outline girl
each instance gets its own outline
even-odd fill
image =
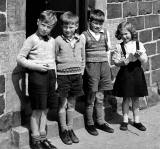
[[[132,102],[132,109],[134,120],[133,126],[142,131],[146,130],[145,126],[141,123],[140,124],[139,115],[139,97],[143,97],[148,95],[147,87],[143,69],[141,67],[142,64],[146,63],[148,59],[146,53],[146,51],[142,43],[137,41],[137,34],[132,24],[128,22],[123,22],[118,25],[117,30],[115,36],[118,40],[122,40],[122,42],[116,46],[116,49],[113,56],[113,60],[115,65],[119,67],[120,67],[120,69],[117,75],[113,90],[114,95],[118,97],[123,97],[122,108],[123,117],[123,121],[120,127],[121,130],[127,130],[128,120],[129,106],[130,98]]]

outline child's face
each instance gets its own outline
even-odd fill
[[[93,20],[93,21],[90,22],[90,29],[95,33],[99,33],[101,31],[103,24],[103,22],[101,22]]]
[[[62,25],[63,35],[67,38],[72,38],[78,28],[78,25],[76,24],[64,24]]]
[[[122,40],[126,43],[130,41],[131,41],[132,37],[130,32],[126,29],[124,29],[126,28],[122,29],[121,36],[122,36]]]
[[[50,33],[52,30],[54,26],[54,24],[49,24],[39,20],[37,22],[38,27],[38,31],[41,36],[45,36],[49,34],[50,34]]]

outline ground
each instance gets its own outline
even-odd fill
[[[121,113],[115,114],[114,118],[113,120],[109,122],[112,128],[113,127],[115,131],[113,134],[106,133],[104,132],[99,130],[99,135],[97,136],[93,136],[89,134],[88,133],[85,129],[82,129],[75,131],[80,140],[79,144],[66,145],[62,143],[62,142],[59,138],[55,138],[51,139],[52,143],[58,147],[58,149],[109,149],[160,149],[160,121],[160,104],[157,104],[157,105],[140,111],[140,115],[141,121],[147,128],[147,131],[143,132],[138,130],[131,125],[128,126],[129,130],[127,131],[123,131],[119,130],[119,124],[122,118]],[[130,116],[132,119],[132,115],[130,111]]]

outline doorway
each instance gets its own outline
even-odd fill
[[[80,33],[86,29],[87,25],[87,16],[88,0],[50,0],[38,0],[38,2],[35,0],[27,0],[26,3],[26,35],[27,37],[34,33],[36,31],[37,27],[37,19],[39,16],[40,12],[44,11],[42,10],[50,9],[55,11],[57,15],[58,20],[60,16],[63,12],[67,11],[71,11],[79,16],[80,19],[79,24],[79,28],[78,32]],[[58,22],[56,26],[53,30],[52,32],[52,36],[55,37],[61,34],[61,30],[59,22]]]

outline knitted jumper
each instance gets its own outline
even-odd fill
[[[69,41],[63,38],[63,36],[58,36],[56,39],[56,55],[57,73],[59,75],[63,75],[78,74],[82,73],[84,69],[85,65],[85,48],[84,43],[80,38],[76,36],[72,41]],[[72,44],[74,41],[74,47]]]
[[[82,33],[85,35],[86,39],[86,50],[85,48],[86,52],[85,50],[86,54],[86,62],[101,62],[108,61],[107,52],[108,48],[107,43],[107,37],[106,32],[102,33],[100,33],[101,35],[100,34],[100,39],[97,41],[88,30]]]
[[[24,67],[30,69],[32,69],[32,66],[34,63],[39,64],[43,64],[48,65],[49,69],[56,69],[55,56],[55,39],[54,39],[51,37],[49,37],[48,41],[46,41],[42,39],[35,33],[34,33],[26,39],[17,57],[17,62],[20,64]]]

